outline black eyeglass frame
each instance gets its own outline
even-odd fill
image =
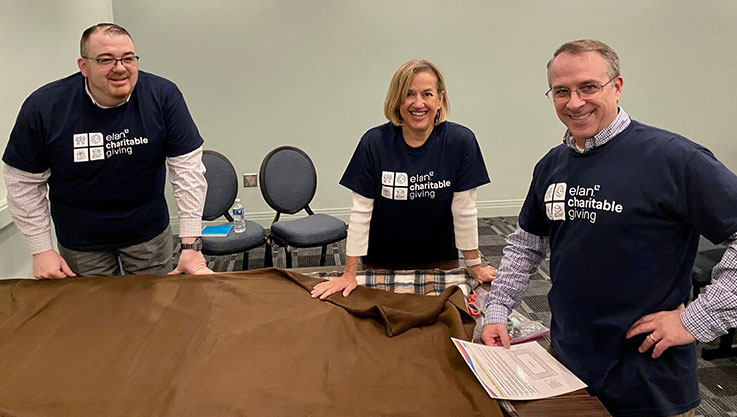
[[[132,56],[127,56],[120,58],[102,57],[104,58],[94,58],[82,56],[82,58],[91,60],[95,61],[98,65],[105,66],[115,66],[119,61],[123,66],[132,65],[139,61],[140,57],[136,55]],[[126,60],[130,60],[127,65]],[[111,61],[109,62],[103,62],[105,61]]]

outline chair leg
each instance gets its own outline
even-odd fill
[[[326,262],[327,246],[328,246],[327,244],[322,246],[320,262],[320,266],[325,266]]]
[[[292,248],[287,245],[283,248],[285,249],[286,267],[287,268],[292,268]]]
[[[264,265],[264,268],[271,267],[273,266],[272,249],[272,247],[268,239],[265,243]]]
[[[243,260],[241,270],[244,271],[249,269],[249,254],[248,250],[247,250],[243,252]]]

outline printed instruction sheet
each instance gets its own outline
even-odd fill
[[[574,391],[587,387],[584,383],[555,359],[541,346],[536,341],[514,345],[508,350],[502,347],[481,345],[454,338],[450,338],[472,371],[490,396],[496,399],[521,400],[530,400],[546,398]]]

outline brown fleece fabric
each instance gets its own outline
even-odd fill
[[[347,299],[336,293],[327,302],[311,299],[308,291],[321,279],[273,268],[261,270],[203,276],[138,276],[107,278],[76,278],[44,281],[24,280],[0,280],[0,415],[16,417],[37,416],[182,416],[502,416],[496,403],[485,393],[453,345],[450,336],[468,340],[473,332],[473,319],[466,314],[462,292],[453,286],[437,297],[391,293],[358,287]]]

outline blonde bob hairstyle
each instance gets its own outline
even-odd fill
[[[428,72],[434,75],[437,79],[437,84],[436,89],[439,95],[443,99],[441,107],[435,119],[435,126],[445,121],[450,109],[449,102],[443,78],[440,72],[435,65],[425,60],[411,60],[400,66],[393,76],[388,89],[384,105],[384,115],[391,123],[398,126],[402,125],[403,121],[399,110],[406,97],[414,75],[423,72]]]

